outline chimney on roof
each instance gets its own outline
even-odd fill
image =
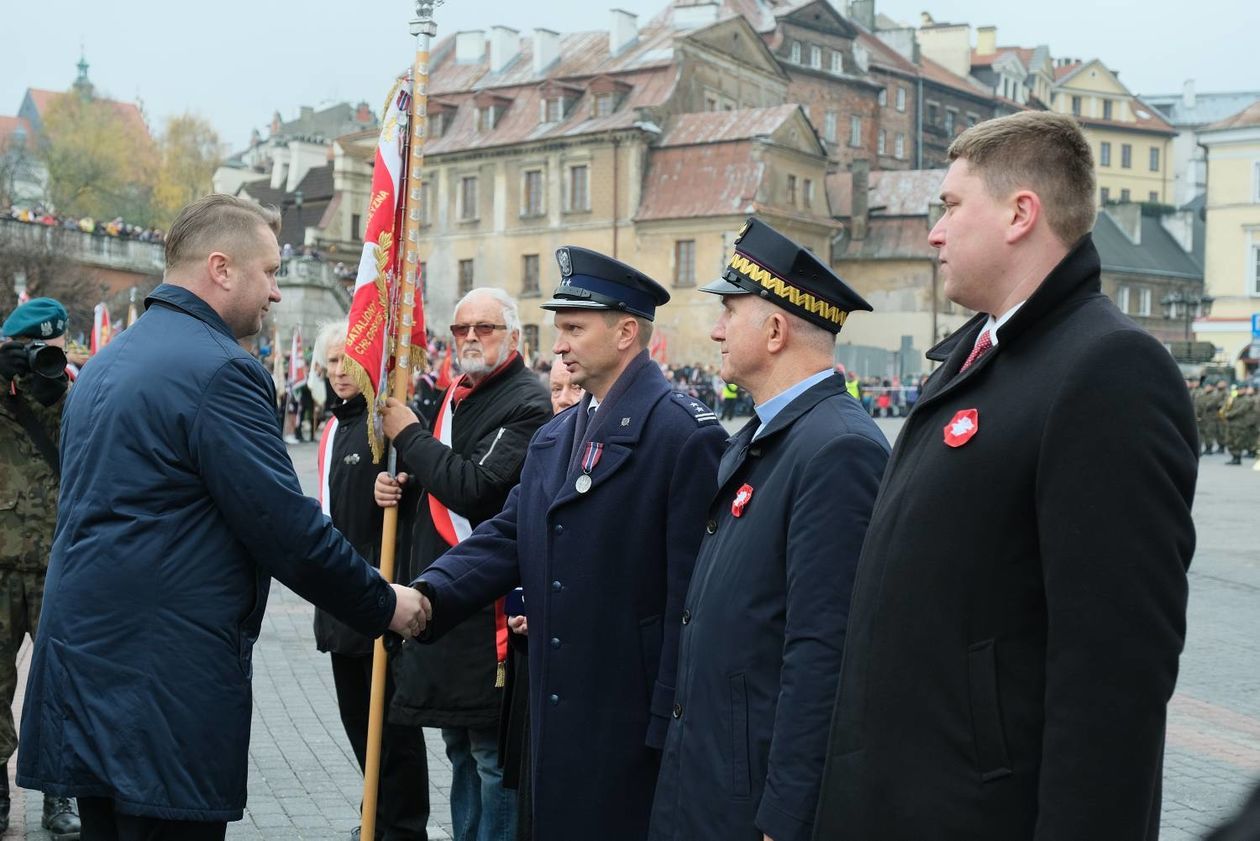
[[[1112,205],[1108,205],[1104,209],[1133,245],[1141,245],[1141,231],[1142,223],[1141,204],[1129,202]]]
[[[275,110],[270,126],[270,132],[271,136],[279,136],[282,126],[281,116],[279,112]]]
[[[370,106],[366,101],[361,101],[356,105],[355,121],[362,125],[370,125],[374,119]]]
[[[490,29],[490,72],[499,73],[516,58],[520,51],[520,43],[519,32],[505,26],[497,25]]]
[[[852,241],[862,241],[867,237],[869,222],[869,176],[870,164],[868,160],[862,159],[855,159],[850,165],[852,177],[850,224]]]
[[[474,30],[455,33],[455,59],[457,64],[472,64],[479,63],[485,55],[485,43],[484,30]]]
[[[875,4],[874,0],[852,0],[849,5],[849,18],[860,24],[869,31],[875,31]]]
[[[717,22],[719,11],[719,2],[697,2],[689,5],[678,5],[674,7],[672,17],[674,29],[693,29]]]
[[[1183,84],[1182,104],[1184,108],[1191,109],[1196,108],[1196,101],[1195,84],[1194,79],[1187,79]]]
[[[977,28],[977,39],[976,52],[978,56],[990,56],[996,54],[997,34],[997,30],[996,26],[981,26]]]
[[[611,55],[615,56],[638,41],[637,15],[620,9],[611,9],[611,25],[609,33],[609,46]]]
[[[545,29],[534,29],[533,34],[533,70],[536,75],[540,75],[550,67],[559,58],[560,46],[560,35],[554,31]]]
[[[1192,210],[1179,210],[1175,212],[1161,215],[1160,220],[1163,227],[1174,239],[1185,253],[1192,254],[1194,247],[1194,221],[1196,213]]]

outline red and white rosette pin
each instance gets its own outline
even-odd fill
[[[959,410],[944,428],[944,444],[954,448],[961,447],[973,438],[979,429],[978,418],[978,411],[973,408]]]
[[[738,490],[731,507],[732,515],[736,518],[741,517],[745,508],[750,501],[754,490],[752,486],[748,484],[743,484]]]

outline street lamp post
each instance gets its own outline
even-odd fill
[[[1188,343],[1191,338],[1191,324],[1197,318],[1205,318],[1209,316],[1214,298],[1205,294],[1200,294],[1187,290],[1178,289],[1162,298],[1161,303],[1163,307],[1165,320],[1181,320],[1184,324],[1184,338]]]

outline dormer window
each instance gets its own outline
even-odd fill
[[[511,103],[511,99],[488,92],[483,92],[474,97],[474,104],[477,109],[477,121],[476,125],[478,133],[485,133],[493,130]]]
[[[428,135],[433,138],[441,137],[450,126],[458,106],[454,103],[434,99],[430,99],[427,105]]]
[[[811,45],[809,49],[809,66],[814,69],[821,69],[822,65],[822,47],[815,45]]]
[[[802,60],[802,45],[798,40],[791,43],[790,52],[790,61],[795,64],[800,64]]]
[[[607,117],[614,113],[620,106],[627,94],[632,90],[632,86],[608,75],[602,75],[591,80],[586,89],[591,95],[591,116],[595,118]]]
[[[839,74],[843,73],[843,54],[838,51],[832,51],[830,57],[830,72],[833,74]]]
[[[564,120],[575,102],[582,93],[582,89],[549,81],[541,87],[541,102],[540,121],[544,123],[558,123]]]

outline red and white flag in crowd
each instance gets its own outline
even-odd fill
[[[399,299],[401,260],[400,239],[404,231],[402,187],[405,183],[411,92],[410,78],[403,78],[396,83],[385,109],[375,159],[363,250],[356,278],[344,355],[346,370],[367,398],[373,416],[368,430],[374,461],[379,461],[383,451],[383,433],[380,421],[380,410],[388,396],[388,376],[393,367],[391,340],[396,314],[400,312]],[[410,305],[412,312],[412,352],[421,356],[425,347],[425,326],[420,281],[418,277],[414,300]]]
[[[307,376],[300,327],[295,327],[292,335],[290,356],[287,380],[290,394],[306,382]]]
[[[97,304],[94,310],[94,321],[91,335],[89,353],[93,355],[103,348],[110,341],[112,334],[109,312],[104,302]]]

